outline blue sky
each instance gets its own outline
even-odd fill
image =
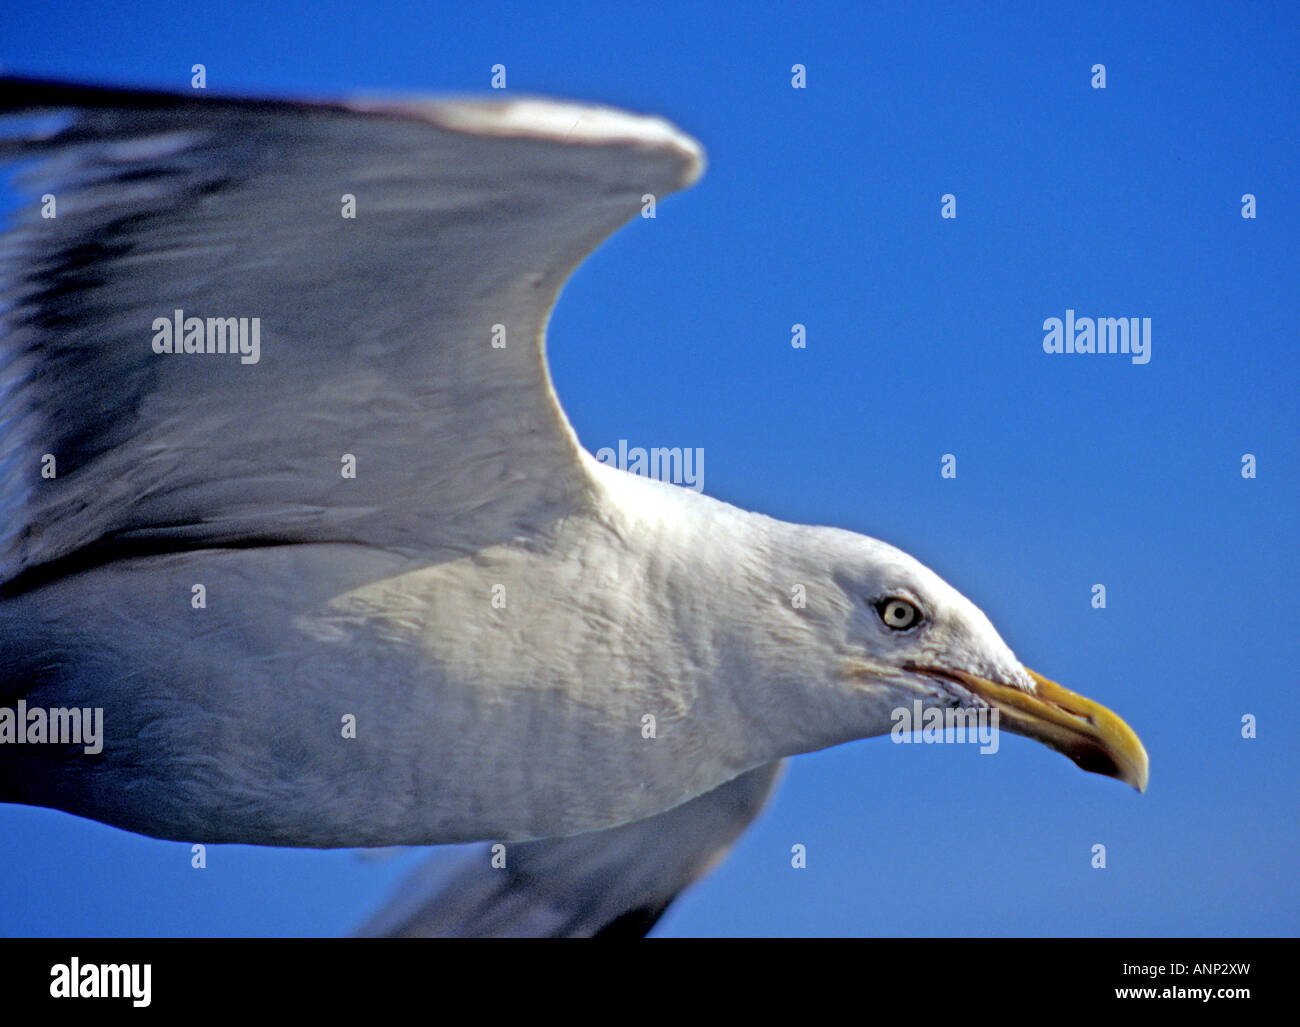
[[[508,90],[606,103],[667,116],[704,143],[710,166],[699,184],[617,234],[575,274],[552,319],[549,356],[559,395],[585,446],[702,446],[707,494],[784,519],[830,524],[877,536],[916,555],[980,605],[1026,664],[1117,711],[1140,733],[1151,757],[1151,786],[1142,797],[1027,740],[1008,736],[993,759],[968,746],[897,746],[877,738],[796,759],[771,807],[726,863],[665,916],[660,935],[1296,935],[1300,914],[1296,671],[1297,549],[1296,109],[1300,10],[1293,5],[879,6],[828,4],[647,7],[557,3],[523,17],[514,4],[368,4],[348,14],[313,4],[101,5],[9,2],[0,30],[0,67],[18,73],[185,90],[193,62],[207,65],[209,90],[300,95],[487,91],[492,64],[506,65]],[[369,863],[350,853],[212,847],[206,871],[190,870],[188,846],[154,841],[52,811],[0,806],[0,935],[339,934],[352,928],[420,855]],[[1081,315],[1152,318],[1152,359],[1043,353],[1041,323],[1070,309]],[[957,219],[940,218],[942,194],[957,196]],[[790,347],[793,323],[807,325],[807,349]],[[792,64],[807,66],[807,89],[791,89]],[[940,478],[944,453],[957,455],[957,479]],[[807,846],[807,869],[790,868],[793,844]],[[1257,196],[1257,219],[1241,218],[1242,194]],[[1089,866],[1095,843],[1107,846],[1107,869]],[[1106,65],[1107,88],[1090,88],[1093,64]],[[1258,738],[1241,738],[1242,715],[1257,717]],[[1090,606],[1093,584],[1107,586],[1106,609]],[[1258,477],[1241,477],[1244,453],[1257,456]]]

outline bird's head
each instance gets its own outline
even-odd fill
[[[867,708],[870,734],[884,733],[904,718],[881,720],[903,710],[986,709],[997,712],[996,727],[1036,740],[1066,755],[1084,770],[1120,779],[1142,792],[1148,780],[1148,757],[1136,733],[1116,714],[1023,666],[976,605],[913,557],[876,539],[834,529],[803,527],[800,551],[812,560],[803,564],[813,581],[789,615],[802,620],[832,654],[827,670],[842,700],[837,712]]]

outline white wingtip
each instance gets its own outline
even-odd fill
[[[431,101],[355,100],[346,105],[355,111],[405,113],[445,129],[475,135],[538,139],[557,142],[594,145],[623,144],[675,151],[683,160],[682,188],[694,184],[706,167],[702,144],[659,116],[633,114],[615,108],[530,97],[501,101],[462,99]]]

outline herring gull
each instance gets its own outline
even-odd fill
[[[1112,712],[1026,669],[975,605],[904,551],[850,531],[786,523],[601,463],[582,449],[553,392],[545,358],[545,322],[567,276],[613,231],[702,172],[699,144],[661,119],[541,99],[311,102],[185,96],[0,79],[0,155],[26,199],[0,242],[0,707],[13,710],[102,709],[102,752],[65,744],[0,744],[0,801],[52,807],[161,839],[315,847],[421,845],[484,840],[515,843],[555,881],[529,909],[537,930],[580,933],[649,919],[717,859],[767,796],[782,758],[890,731],[898,708],[998,711],[1002,727],[1059,750],[1084,768],[1145,788],[1148,760],[1137,735]],[[442,925],[465,923],[509,898],[502,880],[470,882]],[[647,879],[637,861],[676,832],[678,863]],[[408,909],[379,930],[412,922]]]

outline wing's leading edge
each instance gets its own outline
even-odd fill
[[[313,103],[201,98],[0,79],[0,159],[28,200],[0,239],[0,583],[69,560],[207,546],[343,541],[420,554],[470,551],[507,539],[534,535],[590,497],[576,442],[551,389],[543,352],[546,318],[566,277],[607,235],[639,212],[645,192],[661,196],[694,180],[702,163],[697,144],[659,119],[542,100]],[[348,456],[355,459],[354,479],[340,472]]]

